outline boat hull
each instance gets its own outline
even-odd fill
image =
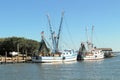
[[[87,55],[83,56],[83,60],[94,60],[103,59],[104,57],[104,53],[97,53],[99,54]]]
[[[93,56],[87,56],[82,59],[84,60],[94,60],[103,59],[105,57],[97,57],[97,58]]]
[[[66,57],[47,57],[39,56],[36,58],[37,57],[32,57],[32,61],[34,62],[41,63],[46,63],[59,62],[63,62],[76,61],[76,56]]]

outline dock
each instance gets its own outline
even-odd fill
[[[0,62],[1,64],[14,63],[24,63],[30,61],[31,61],[31,57],[28,56],[26,57],[25,58],[16,56],[17,57],[5,57],[1,56],[0,58]]]

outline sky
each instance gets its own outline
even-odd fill
[[[45,36],[49,41],[50,39],[50,34],[48,22],[46,15],[49,14],[52,27],[53,31],[54,31],[58,32],[61,16],[62,11],[64,11],[64,17],[62,25],[61,36],[61,41],[65,42],[60,44],[65,44],[69,47],[74,49],[79,49],[81,41],[82,42],[83,42],[87,41],[87,37],[85,28],[87,27],[88,29],[88,35],[90,39],[91,37],[92,26],[94,26],[93,37],[93,42],[97,47],[104,48],[111,48],[115,51],[120,51],[120,35],[120,8],[120,0],[0,0],[0,38],[11,37],[13,36],[22,37],[39,41],[41,40],[41,34],[40,36],[41,31],[44,31]]]

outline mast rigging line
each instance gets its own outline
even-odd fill
[[[43,32],[42,30],[41,35],[42,40],[44,40],[48,48],[49,47],[51,50],[52,48],[44,36],[44,30]]]
[[[70,30],[66,21],[65,16],[64,18],[64,22],[65,22],[68,33],[68,34],[70,37],[70,39],[75,49],[77,49],[72,37],[71,36]]]

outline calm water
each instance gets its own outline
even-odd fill
[[[120,55],[119,55],[116,57],[101,60],[93,61],[84,61],[64,63],[44,64],[28,63],[12,64],[0,64],[0,80],[119,80],[120,78]]]

